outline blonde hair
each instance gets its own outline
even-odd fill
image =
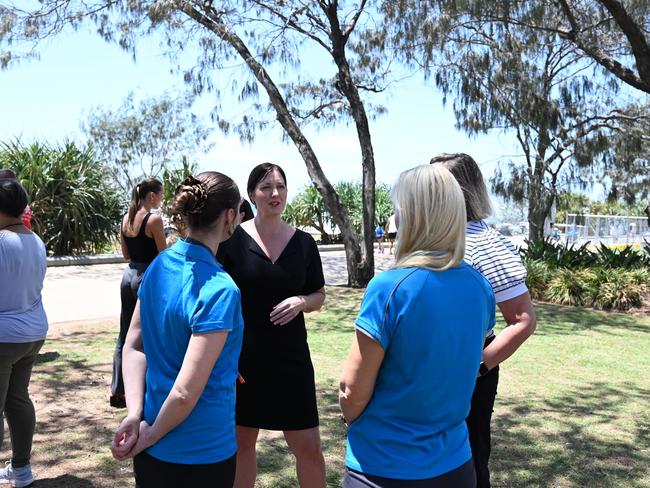
[[[484,181],[483,176],[478,165],[472,157],[464,153],[443,153],[431,159],[430,164],[438,164],[443,166],[451,172],[460,185],[465,199],[466,209],[467,221],[487,219],[492,213],[492,208],[488,191]]]
[[[394,204],[398,214],[399,231],[397,236],[394,268],[419,267],[435,271],[442,271],[458,265],[463,259],[465,252],[466,214],[464,198],[460,186],[450,171],[440,165],[421,165],[404,172],[400,176],[392,192]]]

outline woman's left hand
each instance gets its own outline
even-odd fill
[[[274,307],[271,312],[270,317],[271,322],[275,325],[285,325],[295,318],[300,312],[304,311],[306,303],[304,298],[299,296],[295,296],[285,299]]]
[[[136,445],[138,440],[141,420],[134,416],[127,416],[121,423],[114,437],[114,439],[111,445],[111,451],[114,458],[121,461],[132,457],[131,452]]]

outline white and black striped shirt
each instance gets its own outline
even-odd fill
[[[503,235],[488,226],[482,221],[469,221],[467,227],[465,261],[484,276],[490,284],[494,292],[497,304],[524,294],[528,291],[525,282],[527,273],[516,247]]]

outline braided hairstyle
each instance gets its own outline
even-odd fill
[[[183,218],[185,225],[191,229],[199,229],[209,227],[215,223],[224,210],[231,209],[237,212],[241,198],[237,185],[231,178],[219,172],[207,171],[194,176],[189,176],[177,187],[174,198],[170,205],[170,212]]]
[[[133,189],[128,211],[127,224],[127,228],[129,231],[133,231],[133,226],[136,214],[143,202],[147,197],[149,193],[157,193],[163,190],[163,184],[157,178],[146,178],[136,185]]]

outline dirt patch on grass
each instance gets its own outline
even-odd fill
[[[32,455],[32,466],[37,480],[36,487],[66,488],[104,487],[108,488],[133,486],[131,464],[114,461],[108,449],[114,430],[123,416],[123,411],[112,409],[108,404],[111,376],[112,345],[118,330],[117,321],[104,321],[55,324],[51,329],[48,339],[40,353],[33,371],[30,392],[36,411],[37,422]],[[10,445],[7,427],[2,453],[3,459],[10,459]]]

